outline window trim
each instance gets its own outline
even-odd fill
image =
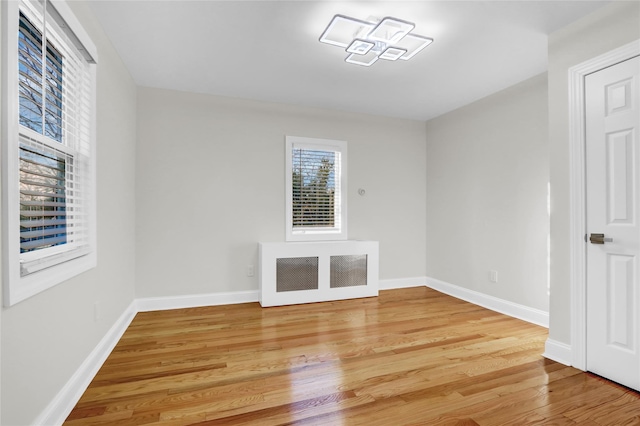
[[[79,256],[21,277],[20,233],[18,225],[20,220],[19,162],[20,134],[18,95],[18,34],[20,5],[29,1],[3,1],[1,6],[2,32],[2,67],[1,71],[2,97],[1,103],[2,137],[2,267],[3,303],[8,307],[69,279],[96,266],[97,262],[96,237],[96,97],[97,88],[96,66],[89,66],[89,74],[91,78],[89,116],[91,154],[88,160],[90,189],[90,194],[87,198],[89,251]],[[96,47],[67,4],[59,0],[47,0],[47,15],[58,21],[62,20],[67,24],[61,29],[89,64],[96,64],[98,59]]]
[[[292,136],[286,136],[286,148],[285,153],[286,157],[285,178],[285,241],[324,241],[347,240],[347,142],[345,141]],[[309,149],[340,152],[340,167],[337,192],[339,193],[337,213],[340,226],[337,230],[320,229],[316,230],[294,230],[293,223],[293,180],[292,176],[293,162],[292,157],[294,146]]]

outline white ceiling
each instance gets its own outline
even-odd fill
[[[90,5],[138,85],[242,98],[422,120],[430,119],[545,71],[547,67],[547,35],[609,2],[605,1],[450,1],[210,1],[91,0]],[[409,61],[379,61],[369,68],[345,63],[346,53],[340,48],[318,42],[318,38],[335,14],[342,14],[361,19],[390,16],[415,22],[415,33],[434,38],[435,42]]]

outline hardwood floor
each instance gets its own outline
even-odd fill
[[[529,424],[560,425],[640,425],[640,394],[595,376],[542,358],[547,330],[421,287],[383,292],[375,298],[261,309],[258,303],[152,312],[138,314],[67,420],[66,425],[319,425],[506,425]]]

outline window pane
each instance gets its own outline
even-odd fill
[[[43,132],[42,108],[43,104],[42,93],[42,37],[40,33],[22,13],[20,13],[18,44],[18,49],[19,59],[18,63],[19,69],[19,120],[22,125],[42,134]]]
[[[65,186],[66,160],[64,156],[56,153],[49,149],[40,149],[36,147],[20,145],[20,252],[23,253],[67,243],[66,201]]]
[[[63,98],[62,94],[63,80],[63,57],[47,39],[46,43],[47,47],[45,86],[45,93],[43,99],[43,65],[42,61],[43,45],[42,35],[24,15],[20,13],[18,41],[19,62],[19,122],[24,126],[48,137],[58,142],[62,142],[62,118]]]
[[[47,65],[46,79],[45,116],[45,136],[62,143],[62,104],[63,68],[63,58],[48,41],[47,46],[47,57],[46,61]]]
[[[335,227],[335,168],[337,152],[300,149],[294,148],[292,162],[292,202],[293,228],[326,227]]]

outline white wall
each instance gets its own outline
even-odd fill
[[[99,53],[98,84],[97,154],[98,216],[98,264],[96,268],[9,308],[3,308],[1,313],[2,385],[2,418],[0,423],[4,425],[24,425],[33,423],[133,300],[134,296],[135,238],[135,201],[134,197],[136,121],[136,89],[130,76],[84,2],[68,2],[70,6],[96,44]],[[94,302],[100,302],[102,318],[94,322]]]
[[[246,265],[257,265],[257,245],[259,241],[283,241],[285,236],[285,135],[344,140],[348,141],[348,230],[350,239],[380,240],[380,279],[391,279],[425,276],[425,143],[424,122],[403,120],[147,88],[138,88],[138,142],[136,172],[137,212],[136,297],[172,296],[254,290],[258,289],[258,277],[246,277]],[[358,187],[367,190],[364,198],[357,194]]]
[[[569,135],[568,112],[568,69],[574,66],[640,38],[640,2],[615,2],[552,34],[549,39],[549,129],[551,197],[552,208],[551,221],[551,293],[549,338],[565,344],[571,344],[570,289],[569,257],[570,253],[569,218]]]
[[[2,314],[0,311],[0,425],[2,422],[2,350]],[[3,81],[4,76],[2,72],[2,58],[0,54],[0,81]],[[3,186],[2,178],[0,177],[0,200],[2,198],[1,193]],[[4,43],[1,28],[0,29],[0,46]],[[3,300],[2,291],[0,291],[0,306],[3,306]],[[2,21],[2,6],[0,3],[0,24]],[[2,155],[5,155],[0,148],[0,164],[2,164]],[[2,84],[0,84],[0,98],[1,100],[3,95],[2,90]],[[2,277],[2,261],[0,261],[0,277]],[[3,252],[0,243],[0,259],[2,259]],[[3,237],[1,226],[0,227],[0,242]],[[2,105],[0,102],[0,114],[3,114]],[[0,172],[0,176],[3,175]],[[4,284],[0,282],[0,285]]]
[[[547,239],[549,227],[547,208],[548,163],[547,126],[547,74],[541,74],[481,100],[427,122],[427,276],[532,308],[548,311],[547,278]],[[498,270],[498,283],[489,282],[489,270]]]

